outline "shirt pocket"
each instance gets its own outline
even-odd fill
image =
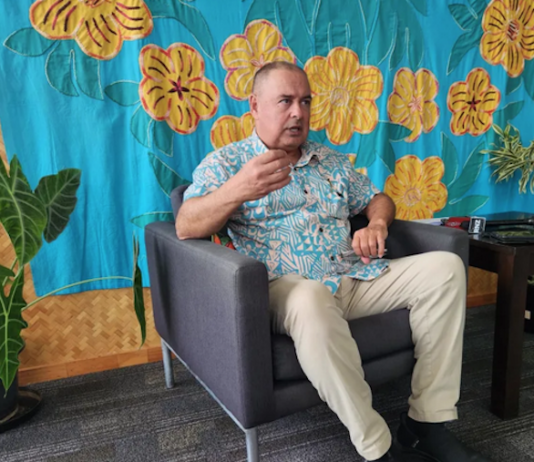
[[[347,219],[349,215],[348,198],[348,191],[345,184],[337,184],[329,184],[329,190],[325,196],[325,202],[323,208],[325,209],[329,216],[342,220]]]

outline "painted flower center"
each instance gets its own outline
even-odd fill
[[[417,112],[421,112],[422,110],[422,106],[423,100],[422,102],[422,97],[418,96],[420,97],[414,97],[412,100],[408,105],[412,113]]]
[[[477,100],[475,96],[473,96],[472,99],[467,101],[468,106],[470,111],[477,111],[477,105],[481,103],[481,100]]]
[[[422,195],[420,189],[419,189],[415,187],[412,187],[407,189],[404,196],[404,200],[407,205],[411,207],[417,205],[420,201],[421,203]]]
[[[170,82],[173,88],[167,93],[177,93],[180,100],[181,101],[182,101],[184,97],[183,93],[189,93],[190,89],[187,88],[182,86],[181,82],[181,78],[177,78],[179,79],[176,81],[170,80]]]
[[[331,104],[334,106],[348,106],[350,100],[350,96],[348,91],[345,89],[341,87],[337,87],[332,91],[331,96]]]
[[[515,42],[519,36],[520,28],[519,22],[515,19],[508,24],[507,35],[508,39],[513,42]]]
[[[251,59],[251,61],[250,61],[253,66],[260,68],[265,64],[265,59],[263,54],[261,54],[259,58],[260,59]]]

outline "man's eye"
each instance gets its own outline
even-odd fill
[[[304,100],[302,104],[305,106],[310,106],[311,104],[311,100]]]
[[[289,99],[285,98],[279,101],[284,104],[285,104],[289,103]]]

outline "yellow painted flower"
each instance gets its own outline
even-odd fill
[[[488,6],[485,11],[482,22],[484,33],[480,45],[480,51],[483,58],[488,62],[494,65],[502,64],[504,68],[510,77],[517,77],[524,71],[524,60],[530,60],[534,58],[534,0],[493,0]]]
[[[357,154],[348,154],[349,159],[353,167],[354,167],[356,162],[357,156]],[[368,174],[367,168],[366,167],[362,167],[360,168],[355,168],[355,172],[356,170],[357,172],[367,176]]]
[[[219,90],[211,81],[204,77],[204,71],[205,65],[202,56],[191,46],[181,43],[175,43],[165,50],[155,45],[147,45],[141,51],[139,59],[140,66],[144,77],[140,84],[139,90],[141,101],[146,112],[154,119],[159,121],[166,120],[169,126],[175,131],[181,134],[188,134],[195,131],[200,121],[213,117],[219,107]]]
[[[41,34],[50,40],[66,40],[75,39],[78,44],[85,54],[100,60],[108,60],[113,58],[120,52],[124,40],[134,40],[146,37],[152,32],[153,22],[151,13],[143,0],[37,0],[32,4],[29,15],[32,26]]]
[[[397,209],[396,218],[406,220],[432,218],[435,212],[440,211],[446,205],[448,193],[445,185],[440,181],[444,173],[444,163],[439,157],[430,157],[422,161],[414,155],[408,155],[396,161],[395,172],[386,179],[384,191],[395,203]]]
[[[493,120],[493,114],[497,108],[500,102],[501,96],[500,92],[495,86],[491,85],[489,75],[483,68],[475,68],[469,72],[465,82],[456,82],[450,87],[447,100],[448,108],[453,114],[450,125],[452,132],[456,135],[463,135],[469,132],[472,136],[478,136],[488,130],[492,124]]]
[[[394,80],[394,89],[389,97],[387,106],[389,119],[393,122],[413,131],[405,140],[408,142],[414,142],[419,138],[422,132],[427,133],[431,131],[437,124],[439,117],[439,107],[434,101],[439,89],[439,84],[434,74],[426,69],[420,69],[415,73],[407,68],[402,68],[396,74]]]
[[[251,93],[254,74],[266,63],[277,61],[296,63],[296,59],[290,49],[282,46],[282,36],[278,29],[273,24],[266,20],[257,20],[249,23],[243,34],[236,34],[231,36],[224,42],[220,52],[220,61],[224,69],[228,71],[225,81],[225,87],[228,94],[233,98],[239,100],[246,100]]]
[[[251,113],[247,112],[240,118],[228,115],[223,116],[216,120],[212,127],[210,137],[212,145],[215,149],[219,149],[231,143],[239,141],[248,137],[253,133],[254,127],[254,119]]]
[[[378,122],[378,110],[375,100],[381,95],[383,88],[383,79],[378,67],[360,65],[357,54],[348,48],[336,47],[331,50],[326,58],[318,56],[311,58],[304,67],[309,79],[313,97],[311,108],[310,129],[317,131],[326,128],[327,137],[335,145],[345,144],[351,139],[353,132],[367,134],[373,131]]]

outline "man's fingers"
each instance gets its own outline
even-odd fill
[[[385,240],[381,238],[378,241],[378,255],[381,259],[384,255],[385,251]]]
[[[263,164],[267,164],[272,162],[278,159],[282,159],[283,158],[288,157],[287,152],[283,150],[276,149],[274,150],[270,150],[262,154],[257,157],[258,161]]]
[[[284,181],[289,178],[288,184],[289,183],[291,179],[290,174],[291,170],[288,168],[286,168],[282,170],[271,174],[266,178],[266,182],[268,186],[278,183],[282,181]]]
[[[282,188],[286,186],[290,183],[291,179],[291,177],[288,177],[278,182],[271,185],[269,189],[272,191],[274,191]]]

